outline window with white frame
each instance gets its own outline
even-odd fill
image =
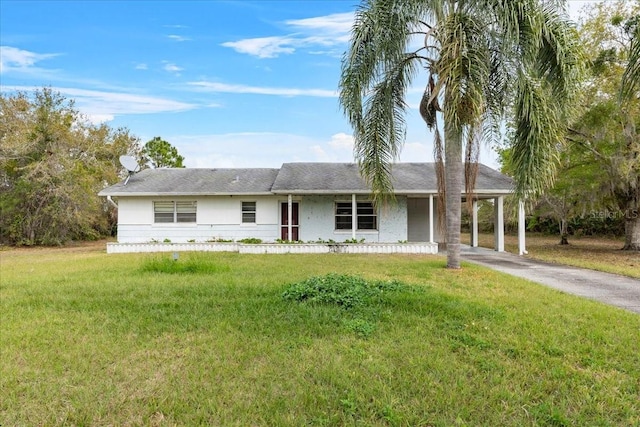
[[[195,223],[196,221],[197,202],[193,201],[158,201],[153,203],[154,209],[154,223]]]
[[[256,202],[242,202],[242,224],[256,224]]]
[[[377,230],[377,212],[372,202],[366,201],[368,202],[356,202],[357,209],[356,216],[358,230]],[[335,202],[335,226],[336,230],[351,230],[352,226],[353,206],[351,202]]]

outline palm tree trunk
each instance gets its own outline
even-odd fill
[[[460,238],[461,216],[461,196],[463,185],[462,142],[462,132],[454,126],[445,124],[445,183],[446,219],[447,268],[456,269],[460,269]]]

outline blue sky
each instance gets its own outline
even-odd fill
[[[0,85],[3,92],[49,87],[76,101],[77,108],[95,122],[106,121],[111,127],[127,127],[144,142],[158,135],[178,148],[188,167],[279,167],[283,162],[302,161],[353,162],[351,129],[338,106],[337,89],[342,54],[346,49],[356,1],[265,1],[55,1],[1,0],[0,5]],[[422,75],[409,95],[408,133],[401,161],[432,161],[432,141],[416,109],[426,77]],[[488,147],[481,155],[481,161],[496,168],[495,156]],[[579,8],[587,2],[571,1],[570,5],[573,18]]]

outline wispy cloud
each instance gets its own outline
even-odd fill
[[[354,15],[351,11],[346,13],[340,13],[317,17],[285,21],[286,24],[300,29],[313,30],[325,34],[343,35],[349,33],[353,23]]]
[[[238,133],[198,135],[167,135],[167,139],[174,145],[185,158],[185,164],[189,167],[218,167],[222,168],[245,167],[279,167],[285,162],[314,161],[330,161],[349,162],[354,160],[351,151],[345,150],[334,150],[328,144],[327,140],[319,139],[301,135],[281,132],[240,132]]]
[[[35,64],[41,61],[55,57],[61,54],[42,54],[29,51],[10,46],[0,46],[0,73],[3,73],[11,71],[19,71],[26,72],[36,70],[42,70],[35,67]]]
[[[179,42],[189,41],[192,39],[190,38],[185,36],[175,35],[172,35],[174,34],[166,36],[170,39]]]
[[[163,70],[180,75],[179,73],[185,69],[176,65],[176,64],[165,61],[164,62]]]
[[[137,70],[146,70],[148,69],[148,65],[145,63],[137,63],[134,68]]]
[[[324,54],[335,55],[335,51],[325,49],[348,42],[350,29],[353,21],[353,13],[349,12],[295,20],[287,20],[284,24],[290,28],[293,33],[285,35],[245,39],[222,43],[222,46],[233,48],[238,52],[262,58],[275,58],[282,54],[293,54],[296,49],[321,46],[325,48],[320,51],[314,50],[315,55],[321,52]]]
[[[331,139],[328,144],[328,145],[334,149],[345,150],[353,151],[354,141],[353,136],[345,133],[338,133],[333,135],[332,135]]]
[[[228,42],[222,43],[222,46],[233,48],[238,52],[247,54],[261,58],[273,58],[278,56],[281,54],[290,54],[294,52],[296,46],[299,46],[299,40],[294,38],[285,36],[279,37],[273,37],[253,38],[240,40],[235,42]]]
[[[353,136],[342,132],[332,135],[330,140],[321,144],[315,144],[310,149],[315,158],[314,161],[331,162],[349,162],[353,161]]]
[[[135,114],[147,114],[167,112],[177,112],[191,110],[199,107],[194,104],[190,104],[164,98],[126,93],[112,92],[63,87],[52,87],[51,89],[75,100],[76,105],[80,111],[88,116],[93,121],[108,121],[118,115]],[[1,91],[6,92],[25,91],[29,92],[40,88],[25,86],[2,86]]]
[[[251,86],[238,84],[230,84],[211,82],[199,81],[201,82],[188,82],[189,85],[202,91],[216,93],[229,93],[252,94],[268,95],[290,97],[300,96],[321,97],[337,97],[338,95],[336,91],[321,89],[280,88]]]

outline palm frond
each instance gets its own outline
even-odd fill
[[[521,199],[533,198],[540,194],[545,188],[552,186],[557,165],[557,155],[558,149],[564,142],[564,129],[562,115],[558,110],[551,94],[545,90],[544,82],[530,75],[522,75],[519,80],[519,84],[515,107],[515,136],[512,142],[512,149],[511,166],[516,178],[516,193]]]
[[[435,167],[437,183],[437,206],[438,228],[443,231],[445,227],[446,207],[446,196],[445,173],[444,150],[444,142],[437,124],[436,122],[434,133],[434,151]]]
[[[413,55],[406,55],[405,60],[397,64],[393,69],[387,70],[386,78],[374,87],[372,93],[366,100],[364,105],[363,130],[355,136],[354,153],[360,166],[362,174],[372,188],[375,200],[384,201],[392,195],[393,188],[390,176],[391,165],[397,158],[405,138],[405,114],[407,106],[405,100],[406,91],[417,70]]]
[[[640,22],[636,26],[632,36],[629,52],[628,64],[623,75],[620,93],[620,97],[621,101],[628,100],[634,96],[640,88]]]
[[[574,110],[577,93],[576,88],[581,81],[585,71],[585,58],[579,40],[576,28],[569,24],[555,9],[548,5],[542,8],[542,43],[535,59],[535,63],[539,76],[543,77],[551,89],[556,103],[563,111],[567,118],[571,117]]]
[[[412,32],[419,23],[419,19],[425,15],[419,10],[424,7],[423,1],[409,1],[401,4],[394,0],[368,0],[356,12],[350,48],[344,58],[340,83],[340,103],[347,118],[354,128],[354,155],[359,164],[363,176],[371,187],[376,201],[389,198],[393,191],[391,179],[391,165],[398,156],[405,137],[406,92],[416,73],[420,58],[416,54],[407,53],[407,48]]]

